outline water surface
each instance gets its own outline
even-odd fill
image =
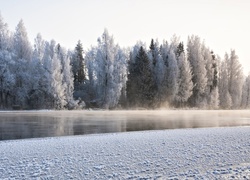
[[[20,139],[29,138],[49,137],[88,134],[107,133],[118,132],[133,131],[152,130],[169,129],[190,128],[213,127],[242,126],[250,126],[250,113],[248,110],[232,111],[214,111],[192,110],[174,110],[140,111],[89,111],[22,111],[0,112],[0,140]]]

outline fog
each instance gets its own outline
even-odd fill
[[[240,111],[233,110],[223,111],[215,110],[217,111],[207,110],[164,110],[150,111],[142,110],[140,111],[26,111],[4,112],[0,112],[0,140],[20,139],[29,138],[50,137],[88,134],[107,133],[133,131],[170,129],[193,128],[216,127],[241,126],[250,126],[250,112],[247,110],[238,110]]]

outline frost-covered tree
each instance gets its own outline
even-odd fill
[[[66,78],[64,72],[66,71],[63,69],[61,52],[58,51],[58,46],[56,46],[56,43],[53,39],[50,43],[48,42],[45,43],[45,48],[44,55],[42,60],[43,64],[43,73],[41,77],[40,78],[41,86],[41,91],[43,92],[46,105],[51,108],[62,109],[67,105],[67,88],[71,88],[72,86],[71,84],[67,85],[70,87],[67,87],[65,82],[67,77]],[[63,64],[66,65],[65,61]]]
[[[15,75],[15,81],[16,79],[14,90],[14,97],[13,104],[16,105],[20,105],[24,107],[27,105],[28,97],[32,87],[31,81],[32,83],[32,76],[30,71],[31,69],[26,67],[29,67],[32,53],[32,50],[30,42],[29,42],[27,34],[26,29],[22,20],[17,24],[16,30],[14,34],[13,47],[13,54],[14,54],[13,58],[15,61],[15,65],[14,69]]]
[[[232,107],[232,100],[231,96],[229,92],[229,74],[226,61],[228,60],[228,56],[226,53],[225,58],[225,59],[226,60],[222,61],[220,68],[219,86],[219,93],[220,107],[224,109],[228,109]]]
[[[46,90],[44,87],[45,82],[43,80],[45,72],[45,70],[43,66],[43,58],[45,51],[45,42],[42,38],[41,34],[38,34],[35,39],[34,42],[34,50],[32,55],[32,59],[29,65],[30,67],[30,74],[32,75],[31,82],[31,87],[28,94],[28,106],[33,109],[33,108],[37,109],[40,108],[44,108],[46,107],[45,98]]]
[[[179,47],[180,43],[180,37],[179,37],[175,34],[171,37],[170,41],[171,39],[170,49],[172,49],[173,50],[176,57],[178,57],[178,53],[181,53],[177,51],[181,50],[177,48],[181,48]]]
[[[34,61],[38,61],[42,64],[43,64],[42,59],[44,55],[45,47],[45,41],[43,39],[41,34],[40,33],[38,34],[37,35],[34,41],[34,46],[33,57],[33,61],[36,60]]]
[[[121,95],[121,91],[125,86],[127,70],[126,71],[127,65],[127,56],[119,46],[119,45],[114,43],[114,39],[112,35],[111,37],[106,29],[103,33],[101,38],[98,38],[98,45],[95,52],[92,60],[88,59],[90,61],[94,64],[93,71],[95,78],[96,97],[98,100],[100,105],[104,108],[114,108],[118,104]],[[90,57],[92,56],[87,56]]]
[[[239,61],[238,57],[235,52],[235,50],[231,50],[230,57],[226,60],[228,71],[229,75],[228,73],[229,79],[228,77],[229,92],[232,98],[232,107],[235,108],[239,108],[241,104],[242,90],[243,82],[244,78],[243,73],[243,69]]]
[[[10,37],[7,23],[5,23],[0,13],[0,50],[10,50]]]
[[[15,82],[15,78],[14,71],[15,63],[13,60],[13,54],[10,47],[10,42],[11,40],[8,28],[8,26],[4,21],[0,13],[0,107],[1,109],[6,108],[7,108],[11,105],[13,97],[13,93],[14,93],[13,89]]]
[[[215,55],[211,52],[209,48],[206,47],[204,43],[202,45],[202,54],[205,62],[206,70],[207,83],[206,90],[206,96],[207,104],[208,108],[213,109],[218,109],[219,101],[219,97],[217,85],[217,81],[218,81],[217,77],[216,60]]]
[[[171,48],[169,52],[167,63],[168,64],[167,67],[167,90],[166,95],[167,93],[167,99],[169,103],[173,103],[176,95],[178,91],[178,82],[179,70],[177,62],[177,59],[173,49]]]
[[[212,90],[213,86],[214,73],[213,66],[213,57],[212,57],[210,49],[206,47],[204,43],[202,45],[202,53],[203,59],[204,57],[206,71],[207,83],[206,92],[208,100],[210,95],[210,94]]]
[[[67,106],[70,106],[70,108],[74,108],[74,104],[75,104],[73,96],[74,88],[74,79],[72,71],[72,68],[69,55],[70,55],[65,48],[61,47],[58,43],[57,48],[57,56],[60,60],[61,64],[61,70],[63,78],[62,80],[62,84],[65,89],[64,91],[65,95],[66,102]],[[85,76],[84,74],[84,78],[85,80]]]
[[[7,108],[11,105],[13,97],[15,81],[15,75],[13,70],[14,70],[15,63],[12,59],[12,58],[11,54],[7,51],[3,50],[0,50],[0,106],[3,110],[3,108]]]
[[[193,81],[194,86],[192,95],[190,98],[190,102],[192,106],[202,107],[206,107],[207,102],[206,101],[206,96],[207,78],[207,74],[205,62],[204,58],[202,55],[202,45],[200,41],[200,38],[197,36],[192,35],[192,36],[188,38],[187,48],[188,60],[190,63],[193,73],[192,81]]]
[[[52,57],[51,58],[52,61],[50,69],[51,69],[51,93],[53,97],[53,107],[57,109],[63,109],[67,103],[66,100],[66,91],[65,93],[66,84],[63,83],[63,76],[62,65],[61,61],[56,52],[56,46],[53,45],[57,44],[52,40],[50,44],[50,50],[52,50],[53,51],[49,53],[53,53]]]
[[[87,93],[87,97],[84,98],[88,100],[86,101],[94,100],[98,99],[98,95],[96,89],[97,91],[97,69],[95,65],[95,60],[97,49],[96,47],[91,47],[91,49],[86,52],[85,60],[86,64],[86,68],[87,72],[86,71],[86,76],[88,80],[86,81],[87,85],[86,89],[84,89]]]
[[[164,39],[163,44],[160,45],[160,54],[163,60],[164,66],[165,71],[163,75],[163,79],[161,84],[160,87],[160,93],[159,91],[160,95],[161,103],[165,105],[166,104],[168,99],[167,95],[168,87],[168,74],[167,72],[168,62],[170,47],[167,41],[166,42]]]
[[[31,59],[32,51],[31,45],[28,39],[28,37],[26,29],[24,25],[23,20],[20,20],[16,28],[16,30],[14,36],[14,47],[15,53],[17,57],[17,59],[22,59],[29,60]]]
[[[164,82],[164,78],[166,71],[166,66],[161,55],[158,39],[155,43],[153,39],[151,41],[149,52],[149,58],[151,59],[152,65],[153,77],[155,82],[154,93],[154,106],[159,106],[162,102],[164,99],[164,95],[163,95],[165,92],[163,87],[162,86]]]
[[[178,87],[178,91],[175,97],[175,101],[177,102],[177,105],[182,106],[187,102],[189,98],[192,94],[193,86],[192,77],[192,73],[189,61],[187,61],[187,59],[183,51],[179,56],[178,59],[179,64],[179,68]]]
[[[249,73],[244,82],[242,94],[242,105],[241,103],[242,108],[246,108],[249,109],[250,107],[250,75]]]

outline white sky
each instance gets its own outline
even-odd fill
[[[151,38],[158,38],[161,43],[163,39],[170,40],[173,34],[180,36],[182,41],[186,42],[188,35],[194,34],[200,36],[212,50],[223,58],[225,53],[230,51],[230,49],[235,49],[244,68],[246,74],[250,69],[250,54],[249,50],[250,38],[250,0],[0,0],[0,11],[10,30],[14,31],[17,24],[21,18],[23,19],[29,36],[32,43],[37,33],[41,33],[44,39],[49,40],[54,39],[63,46],[73,49],[80,38],[85,49],[89,49],[90,45],[95,45],[97,39],[106,27],[110,33],[114,35],[116,41],[122,46],[132,46],[139,40],[145,41],[149,45]]]

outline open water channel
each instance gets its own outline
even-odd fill
[[[51,137],[60,136],[82,135],[87,134],[108,133],[132,131],[155,130],[169,129],[188,128],[219,127],[236,126],[250,126],[250,110],[228,111],[216,111],[194,110],[162,110],[148,111],[144,110],[138,111],[92,111],[84,110],[82,111],[12,111],[0,112],[0,140],[22,139],[29,138]]]

